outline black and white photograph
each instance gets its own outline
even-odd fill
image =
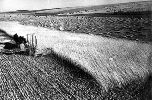
[[[0,100],[152,100],[152,0],[0,0]]]

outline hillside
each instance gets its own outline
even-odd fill
[[[66,15],[71,15],[75,14],[73,15],[80,14],[85,14],[100,13],[112,13],[121,11],[122,12],[138,12],[147,11],[151,11],[151,7],[152,3],[151,1],[143,1],[141,2],[136,2],[122,3],[118,4],[102,5],[96,6],[80,7],[75,7],[77,8],[73,7],[66,8],[56,9],[45,10],[37,11],[34,13],[37,15],[45,14]]]
[[[8,12],[4,12],[7,13],[13,13],[32,14],[40,16],[51,15],[73,15],[86,14],[101,13],[106,14],[118,12],[143,12],[147,11],[149,12],[151,11],[151,7],[152,3],[151,1],[141,1],[139,2],[135,2],[123,3],[117,4],[101,5],[94,6],[80,7],[74,7],[58,8],[49,9],[33,10],[20,10]]]

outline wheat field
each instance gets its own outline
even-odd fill
[[[149,44],[135,42],[122,40],[118,40],[105,38],[99,37],[89,37],[89,35],[87,39],[83,38],[82,40],[76,41],[65,41],[59,42],[52,47],[52,48],[56,53],[77,63],[81,65],[83,69],[91,73],[105,88],[107,90],[108,87],[111,87],[111,82],[121,87],[121,85],[130,82],[130,80],[135,80],[140,78],[144,79],[145,77],[151,73],[152,69],[151,64],[152,50],[152,46]]]
[[[68,38],[72,40],[65,40],[59,41],[51,47],[51,48],[50,52],[46,50],[48,54],[49,53],[54,52],[58,55],[63,57],[61,58],[64,58],[73,62],[77,65],[78,64],[84,71],[88,72],[92,75],[93,75],[96,80],[103,86],[105,91],[109,91],[109,90],[114,88],[115,87],[124,88],[124,86],[130,84],[134,90],[135,89],[136,91],[140,91],[140,89],[145,83],[147,78],[152,75],[152,61],[151,63],[152,55],[152,46],[151,44],[135,42],[136,41],[129,41],[118,39],[112,39],[94,36],[83,36],[81,35],[80,37],[76,39]],[[149,84],[152,84],[152,81],[150,81]]]
[[[82,79],[82,77],[78,77],[75,72],[75,76],[71,71],[73,71],[68,67],[73,67],[74,69],[73,65],[69,66],[63,62],[58,62],[52,55],[52,57],[48,59],[43,57],[41,58],[35,58],[26,56],[18,55],[1,55],[0,58],[1,62],[0,63],[1,68],[0,69],[0,99],[3,100],[27,100],[25,99],[32,100],[75,100],[102,99],[102,90],[99,84],[90,76],[86,74],[85,73]],[[79,71],[81,71],[80,68]]]
[[[24,32],[20,32],[20,34],[28,33],[28,28],[30,29],[30,32],[36,33],[37,38],[38,42],[37,50],[36,54],[42,54],[42,56],[52,57],[60,64],[62,61],[68,68],[66,69],[73,70],[70,72],[74,74],[69,76],[79,76],[79,72],[81,77],[75,79],[79,79],[81,80],[86,79],[87,81],[92,80],[90,82],[82,86],[80,85],[74,86],[80,88],[91,83],[94,78],[100,86],[98,93],[97,91],[98,96],[94,96],[94,95],[86,93],[82,97],[80,96],[80,100],[86,99],[109,100],[114,100],[112,99],[121,100],[149,100],[151,94],[152,86],[151,87],[152,81],[151,77],[152,75],[152,43],[141,43],[136,41],[132,41],[120,39],[105,38],[105,37],[91,35],[83,34],[78,34],[65,32],[53,31],[51,30],[33,27],[29,27],[24,26]],[[55,62],[53,61],[41,64],[39,68],[45,68],[46,64],[50,66],[46,68],[51,68],[59,65],[51,65]],[[27,62],[33,62],[32,59],[28,59]],[[83,74],[87,72],[87,77],[86,75],[84,79]],[[45,70],[46,72],[51,73],[49,70]],[[76,92],[76,93],[80,90],[72,90]],[[80,71],[76,71],[78,67]],[[38,60],[40,64],[39,57],[36,61]],[[38,66],[37,64],[32,66]],[[60,74],[61,76],[65,76],[62,74]],[[78,93],[79,95],[84,93]],[[80,83],[83,84],[82,80]],[[64,78],[60,80],[65,80]],[[87,97],[84,96],[88,94]],[[15,30],[12,31],[15,33]],[[76,75],[73,73],[77,73]],[[91,79],[88,77],[92,77]],[[71,84],[69,88],[72,86]],[[85,89],[89,91],[89,89]],[[76,83],[77,85],[77,80]],[[90,92],[93,93],[95,92]]]

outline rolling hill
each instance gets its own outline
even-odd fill
[[[151,8],[152,2],[150,1],[141,1],[139,2],[135,2],[123,3],[117,4],[101,5],[91,6],[83,7],[79,6],[81,7],[74,7],[58,8],[49,9],[33,10],[20,10],[8,12],[4,12],[7,13],[13,13],[28,14],[32,14],[40,16],[49,15],[72,15],[87,14],[100,13],[102,14],[117,13],[134,12],[144,12],[151,13]]]

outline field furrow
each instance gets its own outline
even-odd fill
[[[29,69],[24,72],[21,71],[22,69],[25,70],[24,67],[21,67],[27,64],[26,61],[23,61],[22,64],[22,66],[17,66],[16,70],[19,69],[21,70],[18,70],[19,75],[21,75],[25,77],[26,77],[27,81],[26,79],[28,86],[29,86],[34,89],[32,90],[38,93],[37,94],[42,98],[40,99],[45,99],[43,100],[47,99],[47,96],[45,94],[45,89],[43,85],[43,87],[41,86],[45,83],[42,82],[48,83],[46,82],[44,82],[46,81],[41,79],[42,76],[36,73],[38,72],[34,71],[36,70],[30,67],[32,66],[30,66],[31,64],[26,67],[29,67],[27,68]],[[17,62],[21,62],[21,60],[19,59],[13,59],[17,61]],[[47,76],[42,75],[45,77]]]
[[[80,77],[75,76],[72,72],[64,62],[60,62],[55,59],[52,57],[50,60],[42,57],[43,58],[35,58],[26,56],[16,55],[1,55],[1,61],[0,65],[2,65],[1,70],[1,98],[12,98],[16,99],[23,100],[26,98],[28,100],[45,100],[49,99],[56,100],[66,100],[64,99],[71,100],[85,100],[89,99],[102,98],[100,94],[100,90],[98,91],[97,87],[94,82],[88,81],[87,80]]]
[[[9,71],[11,75],[15,81],[15,82],[18,86],[20,91],[21,91],[24,96],[24,98],[28,99],[28,100],[32,99],[33,100],[33,98],[32,94],[30,90],[26,84],[23,85],[23,79],[19,76],[18,75],[18,74],[14,68],[13,69],[12,62],[10,60],[9,58],[8,60],[9,56],[4,56],[5,61],[9,62],[7,64],[7,66],[10,65],[7,70],[11,70]],[[19,65],[18,63],[17,65]],[[16,65],[15,64],[15,66],[16,66]]]

